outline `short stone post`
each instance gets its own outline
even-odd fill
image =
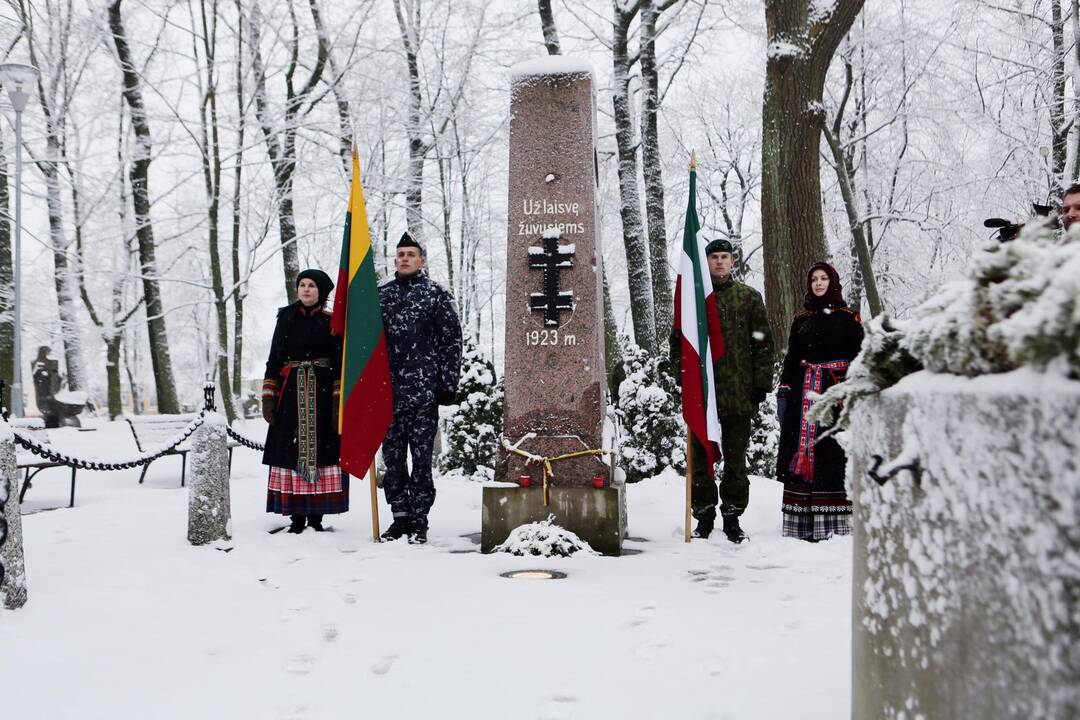
[[[27,602],[27,594],[23,542],[14,436],[12,429],[5,420],[0,419],[0,597],[4,608],[17,610]]]
[[[189,508],[188,541],[194,545],[201,545],[220,540],[231,540],[231,524],[229,458],[227,443],[227,423],[225,418],[215,412],[207,412],[203,423],[194,433],[191,454],[191,474],[189,484]]]

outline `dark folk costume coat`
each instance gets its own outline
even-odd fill
[[[348,510],[348,479],[339,468],[340,444],[336,419],[337,396],[341,369],[342,339],[330,333],[330,314],[320,305],[305,307],[298,301],[279,310],[264,377],[264,396],[272,393],[276,398],[274,422],[268,429],[262,463],[271,466],[270,488],[268,494],[267,511],[288,515],[307,515],[338,513]],[[301,439],[299,418],[302,408],[314,419],[314,434]],[[317,472],[312,474],[300,451],[304,445],[312,446]],[[314,404],[300,402],[303,388],[310,386],[313,379],[315,385],[307,398],[314,398]]]
[[[821,393],[845,378],[848,364],[859,352],[864,333],[858,314],[842,303],[837,292],[838,302],[802,312],[794,319],[781,375],[779,394],[786,406],[781,419],[781,430],[777,461],[777,478],[786,485],[783,499],[784,535],[812,539],[823,539],[830,535],[848,532],[851,507],[844,488],[846,458],[842,449],[833,437],[821,438],[826,428],[817,428],[806,420],[805,414],[809,407],[808,392]]]

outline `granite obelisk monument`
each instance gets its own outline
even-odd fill
[[[604,437],[605,382],[600,221],[597,209],[596,110],[592,69],[586,61],[563,56],[519,64],[512,69],[506,289],[504,441],[496,464],[496,479],[503,485],[484,489],[482,550],[489,551],[519,525],[553,516],[555,523],[577,534],[604,554],[620,554],[625,522],[623,487],[613,482],[609,453],[611,440]]]

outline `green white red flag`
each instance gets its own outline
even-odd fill
[[[331,324],[332,333],[344,337],[339,414],[339,430],[341,437],[340,464],[344,470],[355,476],[363,476],[368,470],[392,420],[393,400],[387,350],[381,315],[376,275],[357,152],[354,146],[352,158],[352,180],[343,238],[340,264]]]
[[[720,459],[721,430],[719,426],[713,365],[724,354],[724,342],[703,243],[699,237],[699,223],[696,211],[696,168],[692,165],[690,172],[690,189],[674,303],[674,323],[681,335],[681,377],[683,416],[687,426],[705,449],[710,476],[714,463]]]

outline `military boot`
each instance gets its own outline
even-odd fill
[[[409,517],[395,517],[389,528],[381,535],[381,539],[385,541],[390,541],[397,540],[409,533],[411,524]]]
[[[427,538],[428,523],[426,517],[413,518],[408,535],[408,542],[411,544],[426,544]]]
[[[750,539],[741,528],[740,524],[739,517],[734,515],[725,515],[723,518],[723,532],[727,539],[733,543],[738,544]]]
[[[305,528],[306,517],[302,515],[291,515],[291,523],[287,531],[288,533],[298,534],[302,533]]]
[[[692,533],[693,538],[707,539],[710,535],[714,528],[715,515],[699,517],[696,526]]]

